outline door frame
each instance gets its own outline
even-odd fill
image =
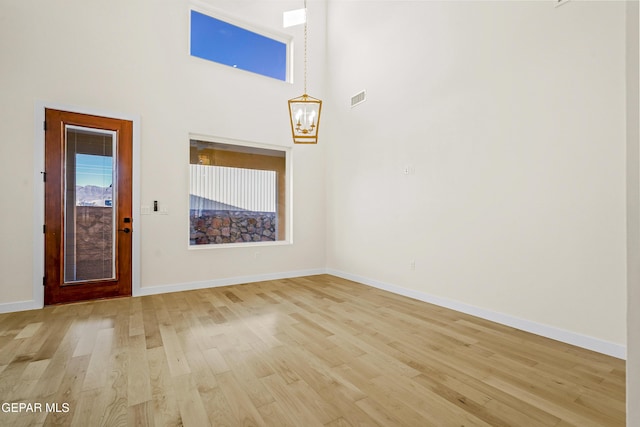
[[[44,244],[44,235],[43,230],[44,216],[45,191],[42,173],[44,169],[45,155],[45,134],[44,129],[45,109],[51,109],[131,121],[133,125],[132,134],[132,220],[134,232],[132,234],[132,296],[140,295],[140,227],[139,223],[140,217],[140,116],[117,112],[38,101],[35,106],[34,135],[34,169],[33,173],[34,187],[33,231],[34,235],[33,254],[33,308],[44,308],[44,293],[43,278],[45,273]]]

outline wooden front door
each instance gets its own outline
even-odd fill
[[[45,113],[45,280],[45,305],[131,295],[132,273],[132,121],[47,109]]]

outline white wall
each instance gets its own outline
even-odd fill
[[[0,192],[2,199],[0,230],[0,304],[32,300],[33,246],[40,239],[30,225],[40,201],[34,201],[34,190],[40,184],[34,180],[34,106],[40,102],[141,116],[141,204],[149,205],[156,199],[169,210],[169,215],[145,215],[137,219],[134,230],[141,235],[141,286],[146,293],[152,287],[320,268],[324,266],[324,182],[317,177],[323,174],[324,146],[295,147],[293,151],[294,245],[253,248],[248,247],[188,251],[189,132],[283,146],[292,146],[286,100],[302,94],[302,78],[291,84],[190,57],[188,53],[189,2],[184,0],[91,1],[71,0],[63,2],[4,1],[0,3],[0,142]],[[223,8],[225,13],[256,25],[302,38],[302,27],[282,30],[282,11],[301,7],[298,1],[238,1],[210,0],[199,4],[205,7]],[[324,3],[311,5],[315,9],[309,24],[315,35],[309,42],[316,61],[324,62],[324,31],[325,7]],[[324,87],[321,73],[310,72],[310,85],[318,96],[323,96]],[[296,77],[302,72],[302,42],[295,45]]]
[[[627,351],[627,425],[632,426],[640,425],[640,407],[637,403],[640,399],[640,313],[638,309],[640,302],[640,125],[640,64],[640,33],[639,29],[640,13],[639,2],[627,2],[626,40],[627,56],[626,70],[627,98],[627,284],[628,288],[627,309],[627,326],[628,330]]]
[[[328,96],[327,121],[331,121],[327,159],[328,228],[327,265],[334,271],[405,289],[408,293],[432,296],[598,340],[623,350],[626,342],[625,131],[625,6],[623,2],[571,2],[555,9],[552,2],[462,2],[330,1],[328,8]],[[368,100],[351,111],[348,99],[365,88]],[[410,166],[413,174],[403,175],[404,166]]]

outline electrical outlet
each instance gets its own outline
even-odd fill
[[[411,260],[409,264],[409,266],[410,270],[414,271],[416,268],[416,264],[415,260]]]

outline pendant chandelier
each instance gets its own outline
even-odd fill
[[[322,101],[312,97],[307,94],[307,21],[306,16],[307,6],[305,0],[304,4],[305,12],[304,35],[304,95],[288,100],[293,140],[295,144],[316,144],[317,142]]]

